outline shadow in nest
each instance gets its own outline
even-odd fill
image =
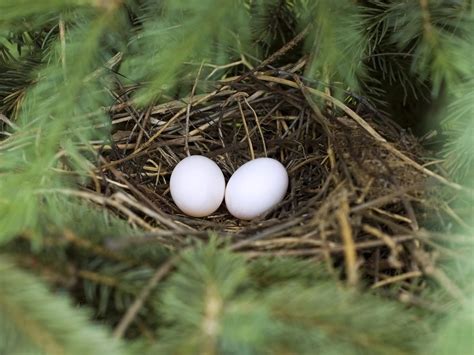
[[[458,188],[443,177],[424,167],[423,150],[416,138],[354,98],[348,97],[349,106],[332,97],[329,92],[321,92],[306,86],[302,80],[289,68],[284,70],[252,73],[222,81],[213,92],[196,95],[139,110],[125,102],[110,108],[115,129],[113,146],[102,147],[100,172],[95,179],[95,189],[115,202],[108,205],[131,223],[147,231],[143,236],[110,241],[110,246],[118,249],[135,244],[158,243],[174,250],[184,247],[196,239],[206,240],[214,233],[226,238],[231,248],[250,257],[286,255],[311,257],[326,260],[330,266],[344,265],[345,275],[353,283],[362,277],[382,281],[391,274],[411,274],[416,278],[423,266],[413,262],[416,250],[423,250],[427,232],[419,228],[428,215],[445,216],[431,200],[429,188],[445,184]],[[264,216],[252,221],[241,221],[231,216],[223,205],[211,217],[193,218],[183,215],[173,203],[168,186],[171,171],[178,162],[187,156],[197,154],[211,158],[220,166],[227,180],[238,167],[253,158],[270,156],[284,164],[290,176],[290,186],[284,201]]]

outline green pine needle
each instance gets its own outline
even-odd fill
[[[56,355],[111,354],[118,355],[127,353],[119,341],[112,339],[104,329],[89,322],[86,313],[70,305],[63,296],[51,294],[38,280],[17,268],[2,256],[0,262],[0,354],[39,354]]]
[[[265,271],[265,263],[259,262],[254,277],[261,278],[261,273],[269,275],[283,269],[290,270],[291,278],[286,277],[262,289],[249,278],[252,273],[253,263],[246,264],[244,258],[224,250],[219,250],[212,244],[185,253],[176,273],[165,283],[161,312],[169,324],[161,333],[157,350],[187,354],[198,352],[209,354],[229,353],[250,354],[270,353],[283,351],[301,354],[321,353],[346,354],[414,354],[423,337],[427,339],[428,334],[422,323],[397,304],[367,294],[363,295],[338,286],[326,277],[316,277],[305,286],[301,281],[309,277],[309,271],[315,271],[314,275],[323,274],[316,266],[301,261],[281,260],[268,263]],[[299,274],[295,270],[303,267],[308,268]]]

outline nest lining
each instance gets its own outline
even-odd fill
[[[119,200],[123,207],[118,212],[134,224],[148,231],[143,237],[127,239],[125,243],[159,243],[175,250],[187,245],[194,239],[207,240],[213,232],[228,240],[231,248],[252,257],[267,255],[307,256],[326,259],[332,263],[345,263],[347,276],[356,269],[371,277],[384,268],[400,273],[412,271],[410,251],[413,247],[420,221],[433,204],[426,202],[425,183],[427,177],[421,165],[423,151],[415,137],[363,105],[354,106],[353,110],[322,92],[323,100],[318,101],[298,79],[290,80],[267,73],[251,75],[221,83],[215,91],[138,110],[127,103],[118,104],[110,109],[116,129],[112,146],[102,152],[101,174],[97,176],[95,189]],[[183,215],[173,203],[168,186],[171,170],[185,156],[198,154],[211,158],[220,166],[227,180],[238,167],[251,159],[265,156],[277,159],[288,169],[290,186],[284,201],[267,214],[256,220],[242,221],[231,216],[222,205],[211,217],[194,218]]]

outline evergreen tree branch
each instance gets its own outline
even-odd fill
[[[113,333],[114,337],[118,338],[122,337],[126,330],[137,314],[140,309],[143,305],[146,298],[150,295],[151,291],[155,288],[158,283],[172,268],[176,258],[170,259],[158,268],[153,275],[153,276],[147,284],[142,290],[134,302],[127,311],[115,329]]]
[[[164,92],[168,92],[174,88],[180,74],[186,75],[190,72],[190,68],[185,68],[184,63],[195,59],[199,62],[204,60],[219,64],[226,62],[231,54],[235,54],[235,48],[240,53],[239,44],[248,45],[249,30],[248,17],[246,12],[238,0],[227,0],[218,6],[211,0],[205,1],[165,1],[159,5],[154,5],[155,13],[160,13],[160,17],[146,17],[147,21],[143,24],[143,31],[130,39],[129,52],[127,57],[122,66],[122,71],[128,77],[147,83],[146,87],[137,93],[136,100],[143,103],[160,96]],[[154,8],[150,3],[146,9]]]
[[[109,52],[109,48],[99,46],[104,34],[110,25],[115,22],[110,13],[103,13],[91,18],[71,29],[66,46],[66,73],[60,60],[63,47],[58,43],[50,49],[50,62],[39,71],[35,84],[28,92],[22,104],[17,123],[21,128],[20,132],[14,134],[0,144],[0,155],[6,172],[0,182],[0,189],[3,199],[0,203],[0,212],[5,217],[1,220],[0,237],[4,241],[25,228],[35,230],[39,222],[38,218],[41,207],[49,198],[39,196],[34,191],[41,186],[60,186],[67,182],[52,171],[58,162],[58,147],[63,148],[67,153],[72,168],[81,171],[89,169],[88,165],[82,154],[78,152],[78,143],[87,145],[92,137],[106,133],[92,127],[105,121],[105,115],[102,108],[108,100],[102,77],[91,81],[89,75],[101,65],[103,54]],[[9,142],[14,145],[21,144],[22,149],[10,149]],[[17,185],[19,189],[10,189],[11,184]]]
[[[359,79],[366,78],[366,69],[363,63],[363,59],[367,54],[368,50],[366,36],[364,32],[361,9],[354,2],[347,0],[334,2],[318,0],[313,2],[301,1],[301,8],[297,10],[304,14],[303,23],[314,23],[312,34],[308,39],[307,43],[310,60],[306,75],[312,77],[317,76],[329,83],[342,84],[342,89],[349,87],[356,92],[359,87]]]
[[[119,341],[114,340],[101,328],[90,323],[84,313],[70,306],[63,297],[51,295],[42,284],[33,277],[19,270],[11,263],[3,257],[0,257],[0,354],[22,354],[29,353],[54,355],[65,354],[102,354],[106,353],[125,354],[125,350]]]
[[[253,263],[246,264],[243,258],[224,250],[219,250],[212,244],[184,253],[175,273],[164,284],[163,304],[160,309],[170,326],[162,331],[156,351],[173,351],[188,355],[198,349],[206,353],[241,353],[256,354],[264,352],[281,351],[304,354],[317,353],[372,354],[412,354],[416,352],[415,338],[427,335],[406,310],[402,311],[397,304],[379,299],[370,295],[362,295],[337,286],[325,276],[316,277],[323,274],[315,265],[294,260],[275,260],[268,264],[257,262],[253,271]],[[261,287],[249,275],[272,282],[271,286]],[[281,274],[275,270],[286,271],[287,275]],[[302,267],[309,269],[302,273]]]

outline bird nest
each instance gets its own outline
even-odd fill
[[[191,95],[185,98],[142,108],[135,107],[129,102],[120,102],[111,108],[114,130],[112,145],[102,147],[100,165],[92,187],[103,196],[109,207],[146,233],[134,237],[114,239],[109,247],[121,248],[135,244],[156,243],[173,250],[180,250],[196,240],[208,240],[213,234],[226,241],[229,248],[253,258],[263,256],[303,256],[326,260],[329,267],[341,266],[350,282],[362,277],[378,278],[381,273],[412,274],[415,278],[419,269],[413,262],[413,252],[420,248],[423,232],[419,227],[434,206],[429,200],[426,185],[427,180],[446,182],[444,178],[424,168],[423,151],[417,139],[389,120],[381,116],[362,100],[348,94],[343,102],[331,96],[331,92],[314,90],[290,69],[251,73],[221,81],[210,93]],[[260,157],[274,157],[287,168],[290,183],[287,195],[281,203],[262,217],[251,221],[241,221],[228,213],[224,204],[213,214],[204,218],[189,217],[180,212],[171,198],[169,187],[170,174],[176,164],[188,155],[203,155],[217,163],[228,180],[235,170],[249,160]]]

